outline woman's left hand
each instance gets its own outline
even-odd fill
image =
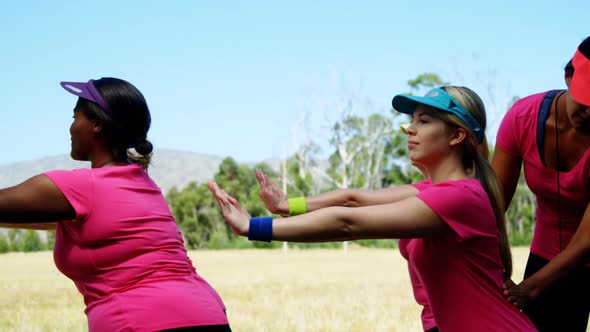
[[[209,182],[209,188],[214,195],[215,198],[219,204],[224,218],[227,223],[237,235],[246,236],[248,235],[250,215],[239,204],[236,199],[231,196],[223,190],[214,182]]]
[[[267,175],[260,169],[256,169],[256,178],[259,183],[261,188],[258,194],[263,201],[266,207],[270,212],[275,214],[279,214],[284,217],[289,217],[289,208],[288,201],[283,191],[279,189],[277,185],[269,179]]]
[[[531,302],[534,298],[533,294],[521,283],[517,285],[510,278],[504,282],[503,289],[503,294],[506,299],[513,305],[522,310],[527,304]]]

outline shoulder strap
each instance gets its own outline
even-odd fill
[[[550,90],[544,97],[540,106],[537,127],[537,145],[539,154],[542,161],[545,165],[544,150],[545,124],[550,114],[551,106],[553,100],[558,93],[563,90]]]

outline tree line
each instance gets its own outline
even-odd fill
[[[259,187],[254,174],[255,168],[260,168],[279,184],[289,197],[316,195],[325,191],[348,188],[377,189],[417,182],[423,179],[423,175],[409,163],[405,134],[398,129],[400,124],[409,121],[408,116],[394,111],[363,114],[354,111],[359,102],[352,97],[345,99],[337,111],[338,118],[329,128],[327,138],[312,134],[303,126],[294,129],[294,135],[305,138],[297,142],[292,155],[280,161],[278,167],[272,167],[265,162],[253,165],[241,164],[228,156],[220,164],[214,179],[222,188],[237,199],[252,216],[270,215],[257,194]],[[267,248],[282,246],[280,242],[265,243],[255,242],[236,236],[223,220],[217,204],[205,183],[192,182],[184,188],[171,188],[165,195],[188,249]],[[522,175],[507,215],[508,229],[511,245],[528,245],[532,238],[535,204],[534,196],[529,190]],[[0,234],[0,252],[15,251],[34,251],[52,249],[56,234],[49,232],[43,238],[39,232],[10,229],[6,234]],[[425,73],[407,82],[412,93],[435,86],[447,84],[437,74]],[[396,247],[396,240],[358,240],[357,245],[373,247]],[[301,248],[342,246],[339,242],[315,244],[289,244]],[[328,154],[323,153],[323,146],[327,146]],[[505,111],[511,105],[505,105]]]

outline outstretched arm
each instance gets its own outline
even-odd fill
[[[55,231],[56,229],[57,224],[56,222],[34,223],[24,223],[21,222],[17,223],[0,223],[0,228],[8,228],[27,229],[36,230]]]
[[[342,189],[323,193],[316,196],[305,197],[308,212],[313,211],[332,206],[358,207],[385,204],[402,200],[409,197],[415,196],[419,191],[411,185],[403,185],[402,186],[386,188],[378,190]],[[259,195],[270,212],[284,216],[289,216],[289,207],[287,199],[285,195],[274,182],[273,183],[262,170],[256,169],[256,177],[261,187]]]
[[[339,207],[330,207],[297,216],[282,219],[274,220],[272,226],[272,239],[293,242],[321,242],[363,239],[425,237],[450,232],[449,226],[421,200],[415,197],[410,197],[393,203],[355,208]],[[244,236],[248,235],[250,226],[249,215],[239,206],[238,202],[218,187],[215,183],[211,182],[209,186],[220,206],[225,220],[237,234]]]
[[[543,290],[547,289],[576,269],[581,267],[590,261],[590,203],[586,209],[583,218],[574,235],[566,248],[541,269],[517,285],[510,282],[506,283],[504,293],[508,300],[516,306],[522,308],[541,294]]]
[[[70,220],[75,218],[75,211],[63,194],[53,182],[46,175],[37,175],[16,186],[0,190],[0,225],[9,224],[16,228],[29,228],[36,229],[34,225],[48,223],[48,227],[54,229],[56,221]]]

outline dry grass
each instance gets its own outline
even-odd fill
[[[413,299],[405,262],[396,250],[366,249],[349,246],[348,253],[341,250],[291,250],[285,255],[279,250],[199,251],[189,252],[197,269],[218,291],[228,307],[228,314],[233,331],[421,331],[419,308]],[[27,254],[0,254],[0,331],[83,331],[87,330],[82,298],[71,282],[55,269],[50,252]],[[526,248],[515,248],[513,252],[515,269],[515,282],[521,278],[527,254]]]

